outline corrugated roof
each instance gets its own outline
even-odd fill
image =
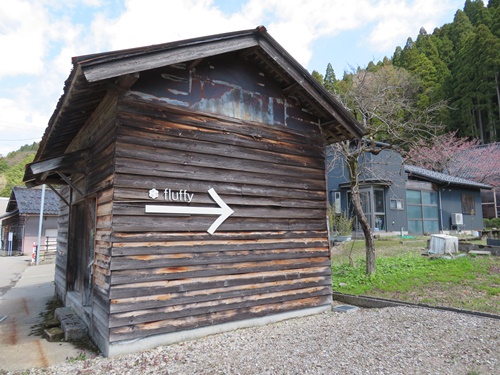
[[[7,206],[6,212],[12,212],[19,209],[19,214],[39,214],[40,212],[42,189],[37,188],[29,189],[24,187],[16,186],[12,189],[11,197]],[[45,190],[44,205],[44,215],[58,215],[59,211],[59,197],[51,190],[47,189]]]
[[[483,189],[491,189],[492,187],[486,184],[480,183],[462,178],[453,176],[446,174],[429,170],[419,167],[405,164],[404,167],[405,171],[411,176],[416,176],[423,179],[443,185],[450,185],[467,187]]]

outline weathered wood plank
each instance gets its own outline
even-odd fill
[[[231,216],[233,218],[250,218],[269,219],[278,218],[301,219],[316,219],[320,217],[326,218],[326,212],[324,208],[320,209],[308,209],[287,207],[287,208],[263,206],[252,207],[250,206],[239,206]],[[145,211],[145,204],[162,206],[163,205],[177,205],[181,206],[186,204],[170,203],[163,201],[150,201],[141,203],[129,202],[116,202],[113,207],[113,212],[115,216],[121,215],[124,216],[146,216]],[[190,205],[202,207],[217,207],[213,200],[208,204],[200,204],[194,198]],[[195,216],[190,219],[190,222],[199,218]],[[218,195],[225,201],[225,196]],[[232,207],[236,207],[234,204]],[[155,215],[153,217],[159,217]]]
[[[117,270],[112,272],[111,279],[111,284],[114,285],[130,283],[154,281],[166,281],[184,278],[189,278],[208,277],[222,275],[236,275],[246,273],[256,273],[269,271],[274,272],[280,272],[283,270],[295,270],[319,267],[331,267],[331,262],[329,258],[321,257],[319,258],[306,258],[276,261],[244,262],[236,265],[232,264],[216,264],[191,266],[169,267],[155,268],[132,270]]]
[[[172,122],[161,123],[162,128],[158,127],[151,131],[147,131],[122,124],[118,136],[118,143],[131,144],[143,147],[175,150],[180,154],[203,154],[209,157],[216,155],[250,161],[249,165],[256,165],[250,171],[268,167],[269,162],[277,167],[278,171],[288,168],[292,171],[302,172],[308,175],[313,175],[324,169],[324,151],[299,155],[289,152],[294,146],[280,141],[270,142],[273,144],[282,143],[281,151],[274,151],[262,150],[262,145],[271,141],[262,139],[248,143],[243,147],[235,145],[230,141],[231,135],[227,133],[219,134],[212,132],[210,141],[205,141],[203,132],[194,133],[189,139],[183,131],[168,132],[168,127],[177,127]],[[134,126],[139,120],[139,119],[134,121]]]
[[[203,315],[195,318],[189,317],[182,319],[178,319],[162,320],[157,322],[126,326],[110,329],[110,342],[114,342],[133,339],[141,337],[178,331],[239,320],[241,320],[305,308],[330,304],[331,296],[319,296],[317,297],[307,298],[289,301],[284,303],[267,304],[240,309],[227,310]]]
[[[113,221],[113,227],[116,232],[155,232],[159,231],[172,232],[177,232],[183,230],[197,232],[202,232],[207,230],[213,222],[214,218],[187,217],[179,216],[175,218],[163,216],[144,216],[140,217],[120,216],[116,216]],[[301,230],[305,231],[320,230],[326,230],[326,219],[318,219],[312,220],[277,218],[266,220],[254,218],[243,218],[233,219],[230,217],[219,227],[218,232],[229,231],[255,231],[268,230],[273,231],[288,230],[292,231]]]
[[[243,195],[243,191],[239,194],[225,195],[224,201],[229,205],[256,206],[280,207],[285,208],[289,207],[293,208],[312,209],[324,209],[326,205],[325,201],[320,199],[305,199],[302,195],[299,199],[297,197],[300,192],[296,192],[295,197],[290,196],[286,197],[276,195],[270,188],[268,194],[263,194],[260,187],[254,191],[260,195],[257,200],[255,196]],[[115,194],[115,202],[118,203],[150,203],[151,201],[148,195],[148,189],[139,189],[120,187]],[[196,202],[214,204],[206,191],[195,195],[200,195],[200,197],[196,196]],[[284,195],[281,189],[277,189],[281,195]],[[320,194],[311,195],[317,198]],[[289,191],[286,195],[292,195]],[[164,193],[164,190],[159,193]],[[174,191],[181,189],[174,189]],[[191,191],[189,193],[194,194]]]
[[[324,247],[319,248],[295,249],[258,250],[250,251],[235,251],[196,253],[171,254],[153,255],[144,255],[113,257],[111,266],[111,270],[139,269],[163,267],[173,267],[222,264],[228,263],[237,264],[241,262],[252,262],[295,259],[318,257],[328,257],[329,249]]]
[[[122,242],[123,243],[115,242],[111,251],[112,256],[137,255],[151,255],[172,254],[190,252],[188,253],[211,252],[216,251],[221,252],[239,250],[268,250],[293,248],[298,249],[302,248],[307,249],[308,247],[315,248],[321,247],[328,248],[328,241],[323,238],[293,238],[291,239],[282,239],[266,240],[262,239],[242,240],[232,240],[228,241],[218,240],[206,240],[201,243],[197,241],[156,242],[134,242],[130,243]]]
[[[290,299],[309,298],[317,296],[323,296],[330,293],[329,286],[322,286],[306,287],[307,284],[302,284],[300,289],[288,290],[281,290],[276,292],[268,291],[260,294],[245,296],[244,295],[200,302],[196,301],[189,303],[179,305],[129,311],[124,313],[112,313],[110,316],[110,328],[119,327],[125,325],[146,323],[169,319],[176,319],[196,316],[235,309],[241,309],[250,308],[257,305],[285,302]]]
[[[190,130],[208,132],[213,132],[216,137],[220,134],[232,134],[227,141],[242,146],[254,144],[256,140],[269,140],[266,145],[271,151],[302,154],[312,154],[324,152],[324,141],[319,126],[309,128],[307,133],[291,128],[268,125],[261,123],[257,124],[232,118],[188,110],[166,104],[159,106],[154,103],[135,98],[128,98],[124,97],[119,108],[119,119],[131,118],[133,121],[142,116],[148,119],[153,123],[157,120],[161,122],[166,121],[176,125],[181,130],[185,132]],[[286,149],[270,147],[282,144],[287,145]],[[158,129],[153,126],[153,131]],[[189,137],[189,133],[185,136]]]
[[[295,239],[297,238],[307,240],[307,239],[323,238],[327,241],[326,226],[324,230],[314,231],[257,231],[235,232],[216,232],[209,238],[218,241],[222,240],[226,241],[243,240],[268,240]],[[206,231],[200,232],[160,232],[156,231],[136,233],[118,232],[118,231],[111,234],[110,240],[116,243],[121,243],[125,242],[129,243],[149,241],[150,242],[161,242],[165,241],[172,242],[183,242],[188,241],[199,242],[203,242],[207,240],[207,236]]]
[[[209,277],[175,279],[167,281],[140,282],[118,285],[114,286],[110,293],[110,298],[116,299],[121,298],[141,297],[142,296],[159,294],[176,293],[202,289],[209,289],[227,287],[231,287],[239,285],[257,285],[261,283],[265,283],[282,281],[293,282],[294,280],[312,278],[324,278],[328,279],[330,272],[328,268],[324,267],[313,267],[299,270],[294,269],[275,272],[265,272],[230,275],[221,275]],[[327,283],[331,286],[331,281]]]
[[[273,155],[269,155],[267,162],[258,162],[251,160],[239,158],[237,154],[229,155],[213,154],[211,155],[191,151],[176,150],[172,147],[168,148],[166,144],[163,148],[152,145],[148,147],[141,145],[133,141],[126,143],[121,141],[117,145],[116,153],[117,159],[117,170],[127,172],[125,168],[127,159],[158,163],[168,163],[181,165],[190,165],[197,168],[199,173],[203,172],[203,168],[212,168],[216,165],[221,173],[231,176],[239,176],[239,180],[244,180],[245,178],[250,181],[254,178],[260,178],[266,172],[271,175],[274,167],[276,167],[276,178],[280,178],[285,182],[290,174],[299,176],[310,184],[321,183],[322,173],[310,173],[303,175],[296,171],[289,171],[294,173],[286,173],[285,165],[277,166],[277,158]],[[301,167],[307,167],[314,162],[310,158],[305,158],[300,162],[295,163]],[[160,149],[172,151],[166,153],[159,153],[154,151]],[[321,172],[319,162],[315,162],[311,168],[316,167]],[[144,175],[153,174],[152,170],[144,170]],[[171,176],[178,177],[181,172],[175,173],[175,171],[170,173]],[[186,176],[193,168],[186,167]],[[319,181],[312,180],[311,177],[319,179]],[[156,174],[161,174],[161,168]],[[169,175],[164,170],[163,175]],[[172,145],[177,141],[171,141]],[[133,162],[127,163],[133,166]],[[323,159],[319,160],[323,163]]]
[[[114,183],[117,193],[123,189],[142,191],[140,195],[141,199],[148,199],[147,192],[153,187],[160,189],[169,188],[173,190],[178,190],[185,189],[192,193],[202,195],[207,194],[207,190],[211,187],[215,189],[219,194],[247,197],[253,199],[260,197],[267,199],[270,197],[279,198],[287,198],[299,200],[316,200],[324,203],[326,198],[326,189],[306,190],[298,188],[291,188],[287,186],[279,187],[264,185],[243,184],[213,181],[212,182],[192,180],[188,179],[184,180],[180,178],[166,180],[165,178],[155,176],[152,174],[147,175],[147,171],[138,177],[137,175],[130,175],[116,174]]]
[[[277,170],[273,174],[274,168],[270,165],[266,168],[262,168],[258,171],[248,171],[250,168],[239,162],[232,165],[229,162],[224,164],[226,168],[219,169],[206,167],[201,168],[185,166],[186,161],[179,161],[179,164],[170,164],[166,161],[145,161],[127,157],[118,158],[116,165],[116,179],[120,179],[121,175],[134,176],[143,176],[148,179],[164,180],[167,179],[183,179],[184,184],[203,185],[218,183],[241,185],[249,184],[246,190],[250,192],[250,187],[257,186],[262,186],[269,189],[286,188],[289,192],[295,189],[310,189],[323,191],[325,190],[323,174],[319,174],[312,176],[308,176],[291,173],[281,173]],[[210,163],[209,159],[200,156],[190,155],[186,155],[182,159],[195,158],[203,161],[203,163]],[[124,180],[119,180],[117,186],[126,186]],[[207,190],[206,187],[201,186],[201,190]],[[168,159],[172,162],[172,157]],[[161,187],[160,183],[156,186]]]

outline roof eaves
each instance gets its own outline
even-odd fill
[[[4,220],[15,216],[19,214],[19,210],[17,208],[16,210],[9,212],[6,213],[0,216],[0,220]]]
[[[148,70],[215,55],[257,46],[256,29],[236,33],[223,34],[151,46],[78,57],[73,59],[74,64],[80,66],[84,75],[88,82],[94,82],[132,73]]]
[[[366,130],[351,115],[320,83],[313,79],[306,69],[291,56],[272,36],[264,32],[259,40],[259,46],[279,65],[285,67],[290,67],[286,71],[304,90],[327,110],[330,114],[334,118],[351,133],[353,138],[361,139],[366,134]]]
[[[424,168],[408,165],[404,165],[405,170],[410,176],[413,175],[430,182],[434,182],[443,185],[449,185],[469,187],[484,189],[488,190],[493,188],[489,185],[480,183],[462,178],[424,169]]]

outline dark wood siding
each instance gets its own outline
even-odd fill
[[[301,126],[267,125],[193,113],[129,97],[123,99],[119,106],[112,215],[110,279],[110,342],[114,342],[311,307],[327,305],[331,302],[331,272],[327,237],[324,158],[324,141],[318,128],[306,120]],[[205,231],[217,217],[152,215],[145,213],[145,204],[162,203],[148,198],[148,190],[186,190],[194,195],[191,206],[215,206],[207,191],[212,187],[235,212],[211,235]]]
[[[58,232],[56,248],[57,250],[55,269],[55,288],[56,294],[63,302],[66,294],[66,272],[67,266],[68,244],[69,213],[69,207],[61,198],[60,203],[58,221]],[[63,196],[68,203],[70,200],[70,191],[69,187],[62,187],[59,191],[62,197]]]
[[[80,196],[76,191],[72,191],[70,199],[69,189],[65,187],[67,200],[71,204],[71,208],[63,203],[59,220],[58,251],[56,270],[56,289],[60,297],[64,299],[68,287],[67,279],[68,256],[67,258],[68,241],[72,241],[72,247],[77,244],[68,232],[69,224],[70,210],[74,209],[73,205],[85,199],[95,200],[95,208],[90,204],[85,205],[90,209],[95,209],[95,232],[89,234],[93,239],[92,286],[92,314],[90,324],[92,328],[90,332],[92,338],[102,347],[106,347],[109,334],[109,313],[110,269],[111,244],[110,240],[111,228],[111,215],[113,191],[114,162],[117,94],[111,91],[104,99],[86,124],[74,139],[68,148],[67,152],[89,149],[89,157],[87,164],[88,173],[84,175],[73,175],[73,182],[84,195]],[[82,230],[83,226],[76,224],[74,230]],[[71,251],[76,254],[76,249]],[[76,279],[76,274],[71,276]]]

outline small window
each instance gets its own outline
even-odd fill
[[[397,210],[403,210],[404,208],[403,200],[401,199],[390,199],[390,209]]]
[[[469,194],[462,194],[462,210],[463,214],[474,215],[475,213],[475,200],[473,195]]]

